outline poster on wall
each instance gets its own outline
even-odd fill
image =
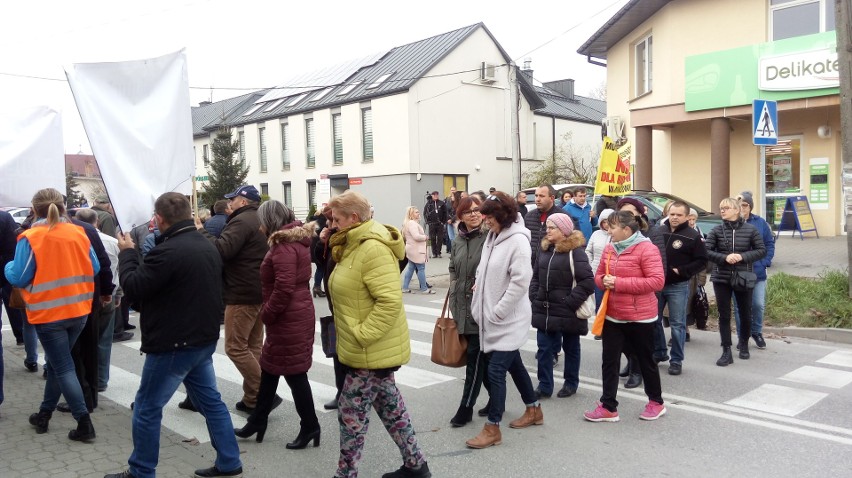
[[[809,161],[809,201],[812,209],[817,210],[827,210],[829,207],[829,184],[828,180],[829,174],[829,158],[811,158]]]
[[[317,184],[316,196],[315,201],[320,207],[324,207],[330,201],[331,191],[330,183],[330,179],[327,174],[321,174],[319,180]]]
[[[792,157],[788,155],[780,155],[772,158],[772,179],[774,183],[775,192],[784,192],[789,186],[792,180]]]

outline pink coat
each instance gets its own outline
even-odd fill
[[[428,237],[425,233],[423,228],[417,221],[409,220],[405,225],[402,232],[405,243],[405,249],[406,257],[411,263],[422,264],[427,262],[427,245]]]
[[[615,288],[610,291],[607,307],[607,316],[621,321],[634,321],[651,319],[658,316],[658,303],[655,292],[663,290],[665,282],[665,276],[658,247],[649,240],[645,239],[617,254],[611,242],[605,248],[594,280],[598,287],[605,291],[602,280],[606,272],[606,261],[610,258],[609,272],[616,277]]]

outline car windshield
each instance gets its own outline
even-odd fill
[[[712,213],[707,211],[700,207],[690,202],[679,197],[664,193],[654,192],[644,192],[640,195],[645,198],[655,206],[658,210],[661,213],[666,203],[671,200],[677,200],[685,202],[690,208],[695,209],[699,217],[704,216],[712,215]]]

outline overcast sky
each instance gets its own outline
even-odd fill
[[[427,2],[385,1],[320,1],[306,2],[247,0],[149,0],[141,3],[122,0],[49,0],[11,3],[4,6],[4,24],[0,32],[0,108],[5,110],[46,104],[62,110],[66,153],[91,152],[67,83],[4,75],[25,75],[65,80],[63,66],[71,63],[121,61],[153,57],[184,48],[188,57],[190,96],[194,106],[204,99],[221,100],[246,92],[227,88],[261,88],[279,85],[292,76],[365,56],[482,21],[519,66],[529,56],[537,82],[574,78],[577,94],[587,95],[605,80],[605,68],[589,64],[576,50],[628,0],[582,0],[505,2],[470,0],[435,0]]]

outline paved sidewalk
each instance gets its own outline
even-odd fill
[[[72,441],[67,438],[68,431],[77,426],[70,414],[54,412],[47,433],[39,435],[28,422],[29,415],[37,411],[42,398],[45,383],[40,372],[30,373],[23,367],[24,351],[22,346],[16,346],[11,331],[3,335],[3,356],[5,367],[4,384],[5,400],[0,408],[0,477],[13,478],[51,478],[101,477],[107,473],[119,472],[127,468],[127,460],[132,450],[131,425],[131,411],[102,397],[92,417],[97,437],[91,444]],[[161,439],[160,460],[157,470],[157,477],[181,477],[192,476],[194,469],[210,467],[216,454],[209,443],[195,445],[183,442],[183,437],[164,429]]]

